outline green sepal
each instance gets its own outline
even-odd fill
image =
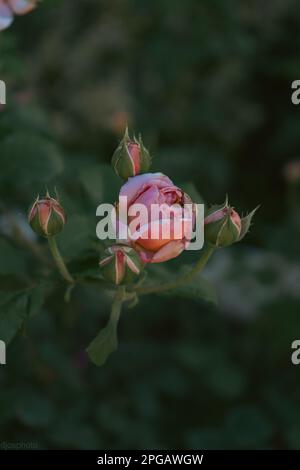
[[[252,219],[256,212],[259,208],[261,206],[258,206],[253,210],[246,216],[241,219],[241,230],[240,235],[238,241],[242,240],[245,236],[249,230],[251,225]]]

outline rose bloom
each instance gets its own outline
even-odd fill
[[[123,185],[120,191],[120,196],[127,196],[127,209],[129,229],[129,235],[128,242],[138,251],[143,262],[155,263],[167,261],[178,256],[188,245],[190,240],[195,219],[195,207],[189,196],[173,184],[173,183],[168,177],[161,173],[147,173],[129,178],[127,182]],[[142,204],[146,211],[147,219],[139,223],[138,208],[135,212],[135,204]],[[183,211],[183,204],[189,205]],[[154,203],[156,206],[155,211],[153,208]]]
[[[37,0],[0,0],[0,31],[5,29],[9,27],[13,21],[14,14],[19,15],[23,15],[29,12],[35,8]]]

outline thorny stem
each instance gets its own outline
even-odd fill
[[[154,293],[161,292],[168,290],[177,288],[191,281],[198,273],[202,271],[215,249],[215,247],[211,245],[206,245],[203,249],[203,253],[199,260],[190,271],[179,277],[173,281],[168,282],[156,285],[152,285],[137,287],[135,290],[136,293],[142,295]]]
[[[75,281],[69,272],[62,257],[60,253],[56,242],[55,237],[51,236],[53,237],[48,237],[48,241],[50,249],[56,264],[59,271],[62,276],[68,283],[73,284],[75,283]]]

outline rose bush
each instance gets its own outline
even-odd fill
[[[102,252],[99,263],[100,273],[89,270],[84,274],[77,270],[70,272],[56,242],[56,235],[60,233],[66,224],[66,215],[59,201],[51,197],[48,192],[43,199],[37,198],[29,212],[28,220],[31,227],[35,232],[47,238],[53,258],[62,277],[68,284],[64,298],[66,302],[70,301],[73,290],[76,286],[90,284],[109,289],[114,288],[114,294],[108,323],[91,342],[87,349],[88,355],[97,366],[103,365],[108,357],[117,347],[117,328],[123,305],[134,306],[138,303],[140,296],[171,291],[190,296],[192,291],[201,299],[214,298],[206,281],[199,280],[199,275],[216,249],[230,245],[241,240],[248,232],[255,210],[243,218],[229,205],[227,197],[224,204],[210,207],[206,212],[205,219],[197,220],[198,205],[164,173],[143,173],[151,162],[151,155],[143,145],[141,137],[132,141],[126,129],[123,139],[114,154],[112,160],[112,166],[116,174],[127,180],[120,189],[118,201],[115,206],[110,205],[109,216],[113,219],[104,222],[109,226],[109,231],[103,230],[106,236],[104,245],[97,247]],[[176,257],[188,248],[194,235],[197,240],[199,226],[204,229],[205,244],[202,251],[200,246],[194,250],[201,250],[200,255],[192,267],[183,267],[175,277],[170,273],[166,277],[160,269],[150,271],[158,276],[156,282],[151,281],[143,285],[147,275],[146,264],[166,262]],[[71,236],[81,235],[76,224],[76,233],[71,230]],[[29,306],[35,305],[30,301],[25,304]]]

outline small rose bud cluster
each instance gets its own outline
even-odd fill
[[[139,275],[143,267],[142,263],[136,251],[127,245],[116,244],[106,249],[100,260],[99,264],[101,268],[104,279],[116,285],[131,283],[135,277]]]
[[[129,246],[113,245],[106,253],[106,257],[100,261],[104,277],[114,283],[127,282],[126,272],[132,271],[128,264],[125,252],[130,252],[136,261],[141,260],[142,264],[164,262],[176,257],[188,247],[189,241],[184,236],[180,239],[176,239],[172,219],[168,217],[168,206],[172,211],[175,203],[177,207],[176,217],[180,219],[182,215],[182,208],[187,202],[195,206],[192,200],[165,175],[161,173],[147,173],[150,166],[151,160],[149,153],[142,143],[142,139],[130,139],[127,128],[123,138],[113,155],[112,160],[112,165],[117,175],[128,181],[121,187],[119,196],[127,198],[129,223],[131,204],[142,204],[151,216],[146,223],[139,229],[141,236],[126,240]],[[241,240],[249,229],[255,210],[242,219],[236,210],[228,204],[227,198],[224,204],[217,206],[213,206],[207,211],[204,223],[204,240],[215,247],[226,247]],[[151,229],[161,225],[169,228],[170,238],[159,237],[153,238]],[[151,213],[151,207],[158,202],[164,204],[163,219],[156,219]],[[192,231],[195,220],[193,215],[189,221],[188,233]],[[145,233],[149,236],[144,237]]]
[[[15,15],[23,15],[28,13],[33,10],[36,6],[38,0],[0,0],[0,31],[5,29],[9,27],[12,23]]]
[[[99,262],[103,278],[116,285],[132,283],[147,264],[165,262],[178,256],[189,247],[190,242],[197,215],[197,207],[190,197],[167,176],[161,173],[143,173],[149,169],[151,161],[149,153],[144,146],[141,139],[130,139],[127,128],[123,138],[113,155],[112,164],[115,171],[118,175],[127,180],[120,189],[117,205],[116,240],[104,253]],[[241,218],[237,211],[231,207],[227,198],[224,204],[212,206],[206,213],[204,221],[204,241],[217,248],[229,246],[241,240],[247,233],[256,209],[246,216]],[[66,222],[65,212],[58,200],[52,198],[48,193],[43,199],[37,198],[28,215],[30,225],[35,232],[50,239],[62,230]],[[146,219],[139,223],[134,231],[130,230],[126,231],[128,235],[125,240],[118,237],[118,230],[123,223],[118,218],[120,204],[121,199],[126,199],[127,224],[131,224],[134,212],[134,205],[143,206],[147,213]],[[151,211],[154,205],[160,205],[160,211]],[[189,213],[184,210],[187,205],[190,209]]]
[[[130,177],[136,176],[138,174],[147,172],[150,167],[151,163],[151,159],[150,155],[148,151],[143,144],[141,136],[137,140],[135,137],[132,139],[130,138],[128,132],[127,127],[124,136],[118,147],[115,151],[112,158],[112,165],[117,175],[126,180]]]
[[[47,237],[53,236],[59,233],[63,228],[66,222],[66,216],[64,210],[58,201],[50,196],[48,192],[47,194],[43,199],[37,198],[29,212],[28,219],[30,225],[33,231],[40,235]]]

